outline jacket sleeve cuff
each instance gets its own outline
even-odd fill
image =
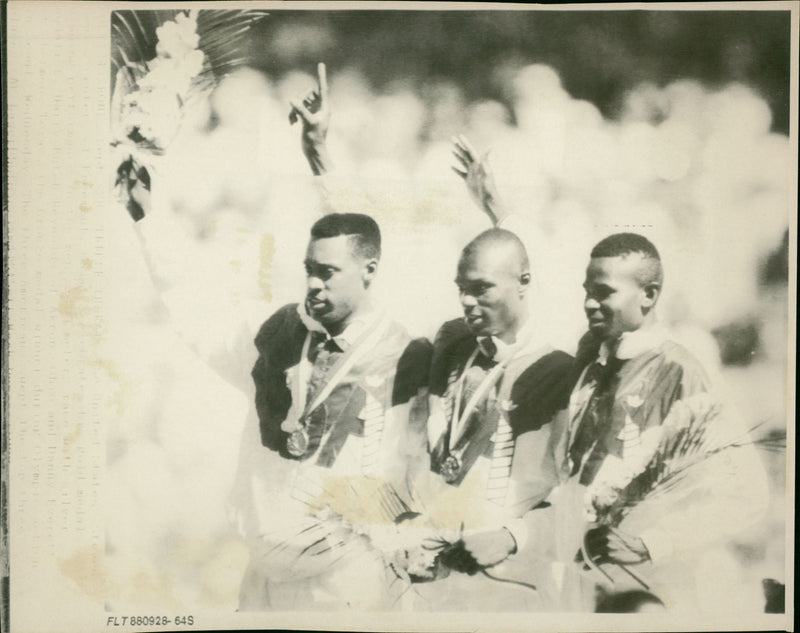
[[[516,543],[516,552],[521,551],[525,546],[528,540],[528,529],[523,519],[513,519],[505,524],[504,527],[510,532]]]
[[[665,560],[669,559],[674,553],[674,544],[669,534],[661,528],[651,528],[643,532],[640,537],[647,549],[651,560],[656,566]]]

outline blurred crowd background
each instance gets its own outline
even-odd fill
[[[368,212],[379,221],[386,239],[378,294],[414,334],[431,336],[439,323],[460,313],[452,278],[459,249],[488,223],[451,170],[451,136],[462,133],[488,155],[503,199],[528,227],[542,323],[555,342],[569,351],[583,330],[581,279],[591,246],[604,235],[628,229],[652,237],[665,260],[666,282],[660,316],[722,379],[736,411],[764,434],[785,432],[787,421],[787,311],[789,220],[796,204],[795,158],[789,139],[789,12],[655,11],[378,12],[276,11],[251,28],[245,43],[247,64],[223,78],[212,95],[187,111],[183,127],[153,177],[153,186],[202,256],[184,264],[198,275],[224,269],[222,302],[260,303],[261,321],[283,303],[303,298],[302,258],[308,227],[320,211],[319,193],[300,150],[298,126],[290,126],[288,101],[316,87],[316,62],[326,61],[333,116],[328,140],[336,170],[327,201],[339,210]],[[107,222],[115,248],[104,254],[108,331],[101,348],[109,390],[106,566],[110,580],[109,609],[139,606],[234,608],[247,554],[227,523],[224,505],[236,465],[239,436],[248,402],[183,346],[148,275],[130,219],[121,205]],[[769,516],[730,547],[731,557],[719,561],[721,589],[731,594],[730,608],[763,612],[762,579],[784,582],[785,454],[764,452],[774,491]]]

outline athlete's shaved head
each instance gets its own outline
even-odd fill
[[[526,250],[520,239],[513,233],[503,229],[493,228],[482,233],[472,240],[463,250],[459,260],[456,282],[458,286],[467,324],[476,336],[496,336],[507,342],[514,342],[517,332],[527,317],[526,291],[530,281],[529,262]]]
[[[510,231],[498,228],[493,228],[483,232],[477,236],[465,246],[460,257],[459,266],[478,257],[491,257],[497,260],[497,263],[507,266],[509,273],[516,275],[529,272],[529,261],[526,249],[517,235]]]

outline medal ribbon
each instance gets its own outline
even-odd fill
[[[569,424],[567,428],[567,453],[568,461],[572,462],[574,446],[579,436],[589,422],[589,408],[601,387],[599,375],[609,370],[608,365],[611,361],[607,359],[606,364],[602,365],[596,361],[584,368],[577,383],[582,386],[577,389],[573,395],[580,394],[581,399],[570,403],[570,409]],[[580,464],[571,463],[570,470],[582,467],[583,458]],[[587,457],[588,451],[581,451],[583,457]]]
[[[588,381],[587,377],[591,366],[587,366],[582,371],[577,382],[569,403],[569,424],[567,428],[568,437],[567,446],[570,447],[574,441],[576,432],[579,424],[583,417],[589,402],[597,386],[596,382]],[[576,397],[580,394],[580,399]]]
[[[303,420],[326,399],[352,368],[380,339],[390,324],[390,320],[388,314],[377,321],[359,336],[347,352],[340,357],[330,370],[330,378],[324,383],[311,403],[306,404],[306,394],[303,386],[307,384],[307,376],[308,370],[302,371],[304,365],[310,365],[301,361],[301,366],[296,374],[295,385],[295,390],[299,406],[302,412],[298,420]],[[312,332],[308,332],[303,346],[302,359],[307,359]]]
[[[466,427],[466,423],[473,410],[488,391],[499,379],[505,364],[497,363],[485,376],[465,406],[463,413],[460,413],[461,405],[467,374],[481,349],[477,347],[468,359],[463,371],[456,384],[454,405],[451,420],[448,448],[451,455],[454,448],[462,438]],[[457,421],[453,427],[452,423],[453,417]]]
[[[518,342],[517,349],[502,362],[494,366],[486,375],[467,403],[462,414],[459,413],[466,375],[480,351],[480,347],[476,347],[468,360],[456,386],[455,400],[452,418],[458,416],[455,428],[450,425],[450,433],[448,447],[451,454],[454,448],[462,438],[466,428],[466,422],[480,401],[492,387],[496,385],[506,367],[524,348],[531,335]]]

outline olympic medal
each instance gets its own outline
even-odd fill
[[[299,428],[292,432],[287,439],[286,445],[288,453],[295,457],[301,457],[305,455],[308,449],[309,441],[308,435],[304,428]]]
[[[453,455],[449,455],[443,462],[440,468],[440,472],[447,483],[454,483],[459,478],[461,467],[461,465],[457,457]]]

